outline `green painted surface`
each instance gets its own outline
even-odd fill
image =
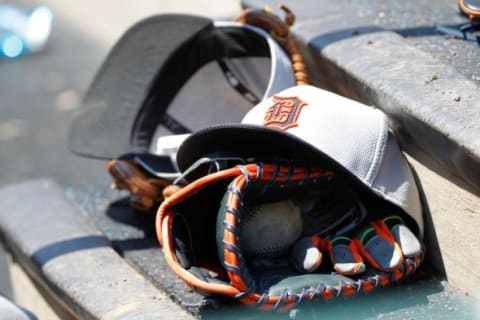
[[[480,319],[480,301],[465,295],[454,289],[444,282],[430,280],[426,281],[421,280],[410,284],[397,285],[389,288],[383,288],[373,293],[330,302],[320,302],[302,306],[288,314],[265,313],[242,307],[231,307],[208,311],[203,314],[203,319],[231,319],[234,314],[236,319],[323,319],[347,320],[354,319],[410,319],[414,320],[441,319],[469,320]]]

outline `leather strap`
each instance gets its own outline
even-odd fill
[[[309,80],[304,60],[297,42],[290,31],[290,27],[294,25],[295,17],[292,11],[287,6],[282,4],[280,7],[285,13],[285,19],[282,21],[278,16],[273,13],[271,8],[267,6],[263,9],[246,9],[234,20],[241,23],[248,24],[261,28],[270,34],[286,51],[290,56],[297,85],[304,84],[308,84]]]
[[[160,178],[154,178],[150,176],[132,160],[124,160],[115,159],[108,161],[106,166],[108,171],[115,181],[112,187],[129,191],[131,195],[130,198],[130,205],[134,208],[141,211],[149,211],[157,204],[164,200],[165,196],[171,195],[174,190],[172,187],[168,189],[165,188],[171,184],[171,181]],[[162,193],[165,189],[167,193]]]

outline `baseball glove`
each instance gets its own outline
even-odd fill
[[[167,263],[183,281],[197,291],[206,295],[225,295],[262,310],[287,311],[303,302],[352,296],[360,292],[368,292],[404,279],[417,270],[423,258],[423,247],[404,222],[406,216],[398,209],[378,199],[359,185],[354,185],[336,174],[334,169],[313,166],[305,167],[276,162],[242,164],[206,175],[190,183],[163,202],[157,214],[156,223],[157,236],[163,248]],[[253,236],[245,232],[253,207],[289,200],[301,211],[300,232],[291,230],[298,229],[295,221],[285,228],[274,223],[275,217],[269,218],[273,226],[268,229],[257,228]],[[266,236],[272,236],[281,242],[283,234],[293,240],[282,244],[282,250],[262,246]],[[247,248],[257,243],[260,250],[254,251]]]

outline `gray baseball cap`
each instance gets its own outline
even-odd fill
[[[416,225],[416,231],[423,235],[423,224],[422,207],[416,182],[410,167],[405,158],[388,123],[386,115],[380,110],[312,86],[304,85],[288,88],[261,102],[251,109],[244,117],[241,123],[216,125],[199,131],[187,138],[180,147],[177,153],[177,163],[182,173],[200,158],[235,157],[250,158],[254,161],[263,160],[285,159],[299,164],[322,165],[327,169],[331,169],[381,202],[401,209]]]
[[[241,118],[257,102],[295,84],[291,62],[288,56],[269,34],[258,28],[229,21],[214,21],[208,18],[190,15],[169,14],[155,16],[144,20],[131,27],[116,44],[110,52],[91,85],[71,125],[69,135],[69,147],[74,153],[84,156],[102,159],[111,159],[127,153],[152,152],[151,145],[156,145],[156,140],[166,135],[187,134],[205,126]],[[189,81],[210,64],[215,64],[196,82],[201,84],[190,88]],[[182,92],[188,98],[181,101]],[[222,103],[225,107],[219,108]]]

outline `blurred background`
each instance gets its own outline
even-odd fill
[[[52,176],[60,182],[79,183],[86,183],[104,174],[103,163],[94,162],[89,169],[96,172],[89,173],[78,167],[85,165],[90,166],[91,161],[80,158],[69,153],[66,148],[66,133],[75,110],[80,106],[83,95],[110,49],[123,33],[136,22],[147,16],[171,12],[180,12],[215,17],[233,17],[240,9],[239,1],[234,0],[220,1],[181,1],[149,0],[129,1],[123,0],[91,1],[61,1],[47,0],[42,2],[32,1],[12,1],[3,3],[25,10],[31,10],[40,5],[46,5],[53,12],[53,22],[50,37],[45,47],[40,51],[33,54],[14,58],[1,58],[0,66],[0,185],[16,182],[37,177]]]
[[[130,26],[148,16],[165,13],[187,13],[219,18],[232,19],[240,10],[240,1],[232,0],[199,1],[195,0],[138,0],[134,1],[120,0],[85,1],[59,0],[31,1],[0,1],[0,9],[7,5],[24,12],[30,12],[39,6],[45,6],[52,11],[53,20],[47,44],[37,52],[13,58],[0,57],[0,186],[40,177],[51,177],[62,185],[77,186],[108,183],[110,179],[104,168],[104,162],[82,158],[72,154],[66,147],[66,136],[74,113],[81,105],[82,97],[109,51],[115,43]],[[14,264],[10,264],[10,272],[8,266],[9,260],[0,245],[0,292],[36,313],[40,318],[49,319],[55,318],[33,289],[31,283]]]

